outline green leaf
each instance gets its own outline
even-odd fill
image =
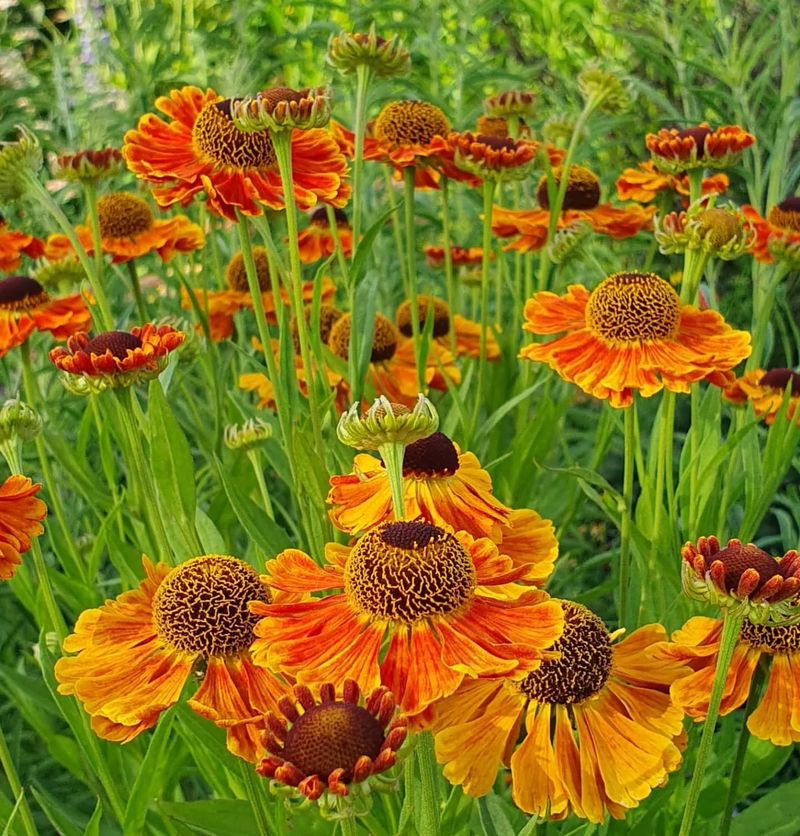
[[[195,515],[195,525],[204,553],[228,554],[228,547],[222,535],[212,519],[198,506]]]
[[[100,836],[102,831],[100,829],[103,812],[102,804],[100,800],[98,800],[93,813],[86,825],[84,832],[85,836]]]
[[[173,802],[159,801],[157,805],[162,814],[168,818],[188,826],[192,832],[212,836],[260,836],[259,830],[248,801],[240,800],[216,799],[212,800],[187,802]]]
[[[797,803],[800,796],[800,778],[783,784],[768,793],[742,812],[734,817],[731,829],[731,836],[797,836],[798,831],[797,816]]]
[[[500,800],[491,792],[490,794],[479,799],[478,806],[480,822],[485,836],[516,836],[516,831],[506,814]]]
[[[56,831],[61,836],[84,836],[85,830],[83,822],[75,816],[63,802],[50,796],[42,787],[32,787],[31,791],[38,804]]]
[[[358,286],[365,276],[367,261],[376,237],[388,219],[403,203],[402,198],[396,204],[383,212],[366,231],[356,249],[350,269],[350,282]]]

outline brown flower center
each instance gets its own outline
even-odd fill
[[[232,257],[227,266],[225,272],[226,283],[231,290],[242,292],[247,292],[249,288],[243,256],[240,251]],[[265,247],[255,246],[252,251],[260,290],[264,292],[270,290],[270,277],[267,253]]]
[[[747,569],[754,569],[758,572],[760,579],[758,589],[775,575],[783,577],[778,561],[766,552],[752,544],[733,543],[712,556],[710,562],[721,561],[725,570],[725,587],[730,592],[736,590],[742,575]]]
[[[343,315],[341,311],[330,305],[322,304],[320,307],[319,325],[320,339],[323,344],[327,344],[329,340],[332,328],[335,324]],[[295,353],[299,355],[301,351],[296,317],[293,317],[290,324],[290,331],[295,351]],[[304,308],[304,314],[307,325],[311,324],[312,305],[306,305]]]
[[[515,141],[509,137],[502,137],[494,135],[479,134],[475,137],[475,141],[496,150],[515,150],[517,146]]]
[[[396,330],[388,318],[380,314],[376,314],[374,323],[372,347],[370,358],[371,362],[380,362],[387,361],[394,356],[397,346],[398,335]],[[331,329],[328,344],[332,352],[342,359],[347,360],[349,355],[349,344],[352,320],[350,314],[346,313],[337,320]]]
[[[158,635],[168,646],[189,653],[198,653],[205,657],[235,654],[248,648],[253,640],[253,629],[259,618],[250,613],[248,606],[251,601],[271,602],[270,592],[254,569],[242,561],[230,556],[212,554],[194,558],[173,569],[160,584],[153,598],[153,623]]]
[[[153,224],[153,216],[150,208],[146,202],[138,196],[122,192],[106,194],[98,200],[97,206],[99,218],[100,233],[102,238],[134,238],[149,230]]]
[[[112,331],[99,334],[90,340],[83,350],[88,354],[103,355],[108,351],[117,359],[125,359],[129,352],[141,347],[142,343],[140,338],[131,333],[122,331]]]
[[[737,215],[723,209],[714,208],[703,211],[697,218],[697,227],[700,234],[705,240],[715,247],[721,247],[733,240],[738,236],[741,230],[741,224]]]
[[[484,138],[482,141],[487,137],[498,137],[504,139],[508,137],[508,124],[506,119],[502,117],[494,117],[482,116],[477,118],[477,133]]]
[[[705,154],[705,140],[708,135],[712,133],[711,129],[707,126],[699,126],[695,127],[679,130],[676,137],[680,139],[692,138],[697,149],[697,157],[700,158]]]
[[[782,229],[800,232],[800,197],[789,197],[772,208],[768,215],[768,221],[773,225]]]
[[[308,96],[309,88],[301,90],[295,90],[291,88],[283,87],[273,87],[259,93],[257,98],[261,102],[266,102],[269,108],[274,111],[274,108],[281,102],[301,102]]]
[[[386,105],[381,111],[375,122],[374,135],[378,140],[394,147],[410,145],[428,145],[435,135],[445,136],[450,128],[449,122],[440,108],[425,102],[417,101],[398,101]]]
[[[378,617],[409,623],[428,617],[452,613],[470,601],[476,585],[476,573],[470,556],[454,535],[425,522],[396,522],[384,524],[363,536],[350,554],[345,569],[345,592],[359,609]]]
[[[572,210],[587,210],[595,208],[598,204],[600,199],[600,187],[598,178],[593,172],[583,166],[570,166],[568,179],[561,211]],[[541,177],[537,189],[537,200],[542,208],[549,209],[549,198],[547,188],[547,177]],[[557,189],[560,185],[563,170],[561,166],[553,168],[553,177]]]
[[[791,396],[794,397],[800,396],[800,374],[787,368],[780,368],[771,370],[762,375],[758,385],[784,392],[788,384],[791,382]]]
[[[403,476],[411,476],[440,477],[453,475],[459,469],[459,460],[457,451],[452,441],[444,434],[438,432],[405,446],[403,462]]]
[[[670,339],[677,333],[680,317],[680,299],[670,284],[653,273],[626,272],[614,274],[600,283],[590,296],[586,310],[586,324],[597,334],[608,341],[629,343],[643,341]]]
[[[325,783],[330,774],[340,768],[345,770],[342,780],[347,783],[352,780],[354,767],[360,757],[366,756],[373,760],[377,758],[385,738],[383,726],[366,709],[348,702],[324,702],[310,708],[294,722],[288,732],[284,745],[283,758],[298,768],[307,776],[317,775]]]
[[[231,99],[224,99],[206,106],[198,116],[192,131],[193,140],[200,152],[218,166],[230,166],[237,169],[264,168],[274,165],[276,161],[275,151],[268,131],[245,132],[238,129],[231,118]]]
[[[786,626],[756,625],[746,619],[742,626],[740,636],[741,640],[753,647],[772,654],[777,653],[795,653],[800,650],[800,625],[795,624]]]
[[[0,280],[0,310],[15,311],[27,311],[47,302],[49,298],[40,283],[30,277],[18,275]]]
[[[450,330],[450,313],[447,304],[442,300],[432,296],[417,296],[417,303],[419,327],[421,332],[424,328],[429,310],[431,310],[433,316],[432,337],[437,338],[447,335]],[[405,300],[398,308],[396,316],[397,326],[400,332],[407,337],[413,336],[412,319],[413,314],[410,300]]]
[[[519,688],[525,696],[538,702],[554,704],[573,704],[582,702],[600,691],[605,684],[612,670],[613,654],[609,634],[601,619],[584,606],[570,601],[561,601],[565,617],[564,631],[561,638],[553,645],[552,650],[561,653],[560,658],[544,662],[519,683]]]

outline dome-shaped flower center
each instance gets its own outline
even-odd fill
[[[309,218],[310,223],[319,226],[327,228],[329,227],[327,207],[322,206],[315,209],[311,214]],[[334,214],[337,226],[348,226],[348,219],[346,213],[341,208],[334,208]]]
[[[449,123],[441,109],[428,103],[419,101],[398,101],[386,105],[381,111],[375,122],[374,129],[375,138],[392,146],[427,145],[436,135],[445,136],[450,129]]]
[[[697,228],[701,236],[714,247],[721,247],[733,240],[740,234],[741,226],[739,218],[731,212],[717,208],[713,208],[704,211],[697,216]]]
[[[40,283],[28,276],[13,276],[0,280],[0,310],[15,311],[23,311],[30,310],[47,302],[49,298]]]
[[[680,317],[680,299],[670,284],[654,274],[649,273],[627,272],[614,274],[600,283],[590,296],[586,310],[586,324],[597,334],[610,342],[634,342],[669,339],[677,333]]]
[[[344,572],[346,594],[360,610],[378,617],[411,623],[427,617],[452,613],[470,600],[476,585],[476,573],[470,556],[456,537],[435,526],[422,522],[395,522],[384,524],[363,536],[350,554]]]
[[[253,629],[259,618],[250,613],[248,606],[251,601],[271,602],[269,591],[253,568],[239,559],[229,556],[212,554],[194,558],[174,568],[161,583],[153,598],[153,623],[160,638],[170,647],[189,653],[198,653],[205,657],[232,654],[245,650],[253,642]]]
[[[436,433],[405,446],[403,462],[403,476],[420,476],[429,477],[453,475],[459,468],[458,454],[454,444],[446,435],[440,432]]]
[[[504,139],[508,137],[508,124],[506,119],[502,117],[494,117],[482,116],[477,118],[477,133],[484,138],[480,141],[484,141],[486,137],[496,137]]]
[[[598,204],[600,199],[600,187],[598,178],[593,172],[583,166],[570,166],[568,179],[561,211],[572,210],[587,210],[595,208]],[[537,189],[537,200],[542,208],[549,209],[549,200],[546,177],[541,177]],[[554,168],[552,172],[556,188],[559,188],[563,170],[561,166]]]
[[[131,333],[122,331],[111,331],[99,334],[90,340],[83,350],[88,354],[103,355],[108,351],[116,358],[121,360],[126,358],[129,350],[133,351],[142,346],[141,338]]]
[[[487,146],[495,150],[508,150],[513,151],[517,148],[516,143],[512,138],[493,135],[481,134],[475,135],[475,141],[479,143]]]
[[[705,154],[705,141],[707,136],[712,133],[710,127],[706,126],[699,126],[680,130],[677,134],[678,139],[692,138],[697,149],[697,157],[700,158]]]
[[[777,576],[784,577],[777,560],[761,549],[752,544],[732,543],[712,556],[710,562],[721,561],[725,569],[724,578],[725,587],[730,592],[737,589],[742,574],[749,569],[753,569],[758,572],[760,580],[756,590],[773,577]]]
[[[321,342],[326,345],[329,340],[332,329],[335,324],[343,315],[343,313],[331,305],[321,304],[319,314],[319,330]],[[293,317],[290,323],[290,331],[296,355],[301,354],[301,349],[299,339],[299,335],[296,317]],[[307,325],[311,325],[312,306],[307,304],[304,308],[304,314]]]
[[[276,161],[274,149],[268,130],[247,133],[238,129],[231,119],[231,99],[224,99],[206,106],[197,117],[192,134],[194,143],[203,155],[219,166],[229,166],[239,169],[262,168],[272,166]]]
[[[394,356],[397,346],[398,335],[396,330],[388,318],[380,314],[376,314],[374,323],[372,347],[370,358],[371,362],[381,362],[389,360]],[[333,353],[342,359],[347,360],[349,355],[349,344],[351,328],[351,317],[349,313],[343,315],[336,321],[331,330],[328,342],[329,347]]]
[[[790,230],[794,232],[800,232],[800,197],[789,197],[772,208],[768,215],[768,221],[775,226],[786,230]]]
[[[443,300],[430,296],[417,296],[418,317],[420,332],[424,329],[429,309],[433,316],[432,337],[436,338],[448,335],[450,328],[450,314],[448,306]],[[412,320],[412,308],[410,300],[406,300],[398,307],[396,316],[397,326],[401,333],[409,338],[413,335]]]
[[[226,283],[231,290],[245,292],[249,290],[247,276],[242,253],[238,252],[233,256],[226,267],[225,274]],[[257,245],[253,250],[253,255],[259,287],[262,292],[270,291],[270,279],[269,266],[266,249]]]
[[[142,198],[132,194],[121,192],[106,194],[100,198],[97,205],[101,238],[134,238],[149,230],[153,223],[153,216],[150,207]]]
[[[543,703],[558,704],[575,704],[587,699],[600,691],[611,673],[613,657],[609,634],[602,620],[584,606],[570,601],[561,601],[565,617],[564,631],[561,638],[553,645],[552,650],[562,653],[559,659],[545,661],[518,684],[520,689],[526,697]]]
[[[791,396],[794,397],[800,396],[800,374],[787,368],[780,368],[770,370],[763,375],[759,382],[760,386],[771,388],[783,392],[791,381]]]
[[[746,619],[741,627],[740,639],[752,647],[771,653],[795,653],[800,650],[800,625],[796,624],[780,626],[754,624]]]
[[[385,738],[384,728],[366,709],[348,702],[338,701],[314,705],[298,718],[288,731],[284,745],[283,758],[297,767],[307,776],[317,775],[325,783],[331,773],[340,768],[345,770],[342,780],[346,783],[352,780],[354,767],[360,757],[366,756],[373,760],[377,757]]]
[[[308,96],[309,92],[309,87],[302,90],[295,90],[291,88],[283,87],[274,87],[263,91],[258,94],[258,101],[265,103],[273,112],[275,108],[280,102],[300,102]]]

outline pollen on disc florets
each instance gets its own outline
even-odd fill
[[[316,775],[325,782],[335,770],[345,769],[341,779],[345,784],[352,780],[354,769],[359,758],[366,756],[374,761],[378,756],[386,736],[384,729],[380,722],[363,707],[344,701],[333,701],[313,705],[294,721],[287,733],[283,746],[282,758],[290,762],[308,776]]]
[[[345,592],[359,609],[377,617],[412,623],[427,617],[452,613],[467,603],[472,596],[476,585],[476,574],[471,557],[455,536],[434,525],[416,521],[387,523],[365,534],[353,549],[345,567]]]
[[[800,232],[800,197],[789,197],[772,208],[768,214],[768,221],[775,226],[787,230],[791,230],[795,232]]]
[[[452,476],[460,467],[458,453],[454,444],[444,433],[436,432],[431,435],[405,446],[403,460],[403,476],[424,476],[428,477],[439,476]]]
[[[546,660],[534,671],[530,673],[519,684],[520,691],[527,697],[541,703],[558,704],[573,704],[582,702],[600,691],[611,673],[613,656],[610,636],[602,620],[583,605],[568,601],[560,601],[565,615],[564,631],[560,639],[553,644],[552,650],[561,654],[559,658]]]
[[[103,355],[108,351],[116,358],[121,360],[126,358],[129,352],[142,347],[141,339],[132,333],[123,331],[111,331],[102,333],[89,340],[83,350],[88,354]]]
[[[450,130],[449,122],[440,108],[425,102],[417,101],[397,101],[384,106],[375,122],[374,129],[375,138],[394,147],[406,145],[428,145],[435,135],[445,136]]]
[[[153,224],[153,217],[152,212],[146,201],[135,195],[123,192],[115,192],[103,196],[99,199],[97,205],[101,238],[134,238],[149,230]]]
[[[225,274],[226,283],[231,290],[245,292],[249,290],[248,280],[242,253],[240,252],[233,256],[226,267]],[[259,287],[262,292],[270,290],[270,280],[269,265],[266,248],[257,246],[253,248],[253,255]]]
[[[800,396],[800,373],[787,368],[777,368],[768,371],[759,379],[759,386],[775,389],[780,392],[784,392],[787,386],[791,383],[791,396],[796,397]]]
[[[372,347],[370,361],[374,363],[388,361],[394,356],[397,346],[397,332],[388,318],[380,314],[376,314],[374,323]],[[332,352],[342,359],[347,360],[349,355],[349,345],[352,319],[350,314],[346,313],[341,316],[331,328],[328,345]]]
[[[450,330],[450,313],[448,305],[442,300],[432,296],[417,296],[417,303],[418,319],[420,331],[424,329],[430,309],[433,316],[432,337],[437,338],[447,335]],[[405,336],[410,338],[413,334],[412,320],[413,316],[412,306],[410,300],[405,300],[397,309],[396,319],[398,330]]]
[[[270,593],[254,569],[242,561],[230,556],[211,554],[194,558],[173,569],[160,584],[153,598],[153,623],[158,634],[167,645],[184,652],[201,654],[205,657],[235,654],[248,648],[253,640],[253,629],[259,618],[249,612],[249,603],[253,601],[271,602]]]
[[[570,166],[568,180],[561,211],[570,210],[587,210],[595,208],[600,202],[600,185],[597,177],[590,169],[580,166]],[[542,208],[549,209],[549,200],[546,177],[541,177],[537,189],[537,200]],[[563,172],[562,167],[558,166],[553,169],[552,175],[557,188],[559,186]]]
[[[706,209],[698,215],[695,221],[698,233],[711,245],[716,248],[720,248],[734,240],[741,234],[742,228],[741,220],[736,213],[720,208]]]
[[[612,275],[600,283],[591,294],[586,309],[586,323],[595,332],[603,338],[612,342],[633,342],[668,339],[673,337],[678,328],[680,317],[680,301],[678,295],[669,283],[653,273],[625,272]]]
[[[17,275],[0,280],[0,310],[13,311],[28,311],[47,302],[49,298],[41,284],[28,276]]]
[[[484,137],[488,136],[501,138],[505,138],[509,136],[509,128],[507,119],[503,117],[482,116],[477,118],[476,129],[476,133]]]
[[[746,619],[741,626],[740,640],[753,647],[771,654],[780,653],[795,653],[800,651],[800,624],[780,625],[755,624]]]
[[[268,130],[245,132],[236,127],[231,117],[231,99],[224,99],[205,106],[197,118],[192,131],[193,140],[200,152],[218,166],[230,166],[237,169],[264,168],[276,164],[275,152]]]

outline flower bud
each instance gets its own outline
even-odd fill
[[[424,395],[420,394],[413,410],[399,404],[393,404],[384,396],[379,397],[365,414],[360,414],[360,405],[356,402],[341,416],[337,429],[337,434],[342,443],[360,450],[377,450],[382,446],[388,444],[399,444],[406,445],[430,435],[437,430],[439,422],[438,414],[432,404]]]
[[[374,22],[367,33],[349,33],[341,32],[331,36],[328,46],[327,61],[345,75],[353,72],[360,66],[367,66],[377,78],[388,78],[407,74],[410,67],[409,54],[395,36],[388,40],[376,35]]]
[[[41,417],[27,404],[18,400],[7,400],[0,409],[0,442],[19,440],[23,442],[32,440],[40,434],[43,426]]]

